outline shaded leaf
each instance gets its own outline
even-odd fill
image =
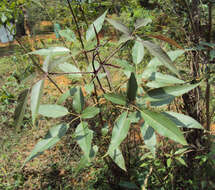
[[[96,107],[92,107],[90,106],[86,108],[86,110],[85,108],[81,114],[81,118],[86,119],[92,118],[96,116],[100,111],[100,109]]]
[[[83,93],[80,87],[78,87],[77,90],[74,95],[73,102],[72,106],[77,113],[82,113],[80,112],[84,109],[84,105],[85,105]]]
[[[83,76],[80,74],[80,70],[75,66],[71,64],[65,62],[65,63],[60,64],[58,67],[64,72],[77,72],[73,74],[69,74],[69,76],[74,77],[79,77]]]
[[[99,33],[102,28],[102,26],[104,22],[105,16],[106,18],[107,10],[103,13],[105,14],[103,14],[92,23],[89,27],[86,33],[86,40],[88,41],[92,39],[96,36],[95,31],[93,26],[94,24],[97,33]]]
[[[178,127],[193,128],[200,129],[204,129],[200,123],[191,117],[183,114],[177,113],[176,112],[166,111],[167,112],[163,112],[163,114],[175,123]]]
[[[130,102],[134,101],[136,97],[138,86],[136,78],[133,72],[132,72],[129,80],[127,86],[127,97],[129,101]]]
[[[169,138],[183,145],[187,145],[187,143],[183,135],[180,130],[176,125],[175,123],[161,113],[154,112],[149,110],[144,110],[144,108],[141,112],[141,114],[144,119],[150,126],[154,128],[154,130],[160,134],[161,135]]]
[[[44,139],[39,141],[36,145],[31,153],[25,161],[24,164],[25,166],[26,162],[27,162],[31,160],[39,155],[40,155],[46,150],[53,147],[65,134],[67,131],[69,127],[69,125],[65,124],[59,124],[59,125],[52,127],[48,132],[44,138]]]
[[[21,92],[18,98],[18,104],[15,110],[14,115],[14,122],[16,127],[20,127],[22,123],[24,116],[27,103],[28,97],[29,89],[25,89],[25,90]]]
[[[110,146],[109,145],[108,153],[113,152],[121,143],[126,137],[129,130],[130,124],[130,120],[127,119],[127,112],[122,113],[120,116],[119,116],[115,122],[112,132],[112,136]]]
[[[179,73],[177,69],[169,57],[164,50],[160,48],[161,47],[153,43],[148,41],[143,41],[142,39],[143,46],[147,48],[152,55],[158,58],[163,65],[169,69],[174,73],[179,76]]]
[[[41,98],[44,85],[44,80],[42,80],[38,81],[32,88],[31,95],[31,106],[32,120],[34,126],[36,118],[37,117],[40,103],[40,100]]]
[[[85,122],[81,122],[77,127],[75,131],[76,138],[77,142],[81,148],[85,155],[85,156],[88,160],[90,159],[91,147],[92,140],[93,136],[93,131],[88,128],[88,124]]]
[[[112,102],[113,103],[121,105],[126,105],[126,97],[123,96],[119,94],[109,93],[111,94],[104,94],[105,99],[106,99]]]
[[[120,181],[119,186],[122,187],[126,188],[127,189],[138,189],[139,190],[138,186],[135,184],[130,182],[124,181]]]
[[[69,113],[67,109],[67,108],[64,107],[59,105],[53,104],[54,105],[50,104],[43,104],[45,105],[40,105],[39,109],[38,113],[39,111],[39,114],[43,115],[43,116],[55,118],[64,116],[68,114]]]
[[[125,171],[126,171],[125,162],[122,154],[120,150],[118,149],[120,148],[118,148],[114,150],[110,152],[109,151],[109,155],[118,166]]]
[[[78,88],[75,87],[71,88],[63,94],[61,95],[57,102],[57,104],[61,104],[69,97],[74,95],[77,90],[77,89]]]
[[[129,31],[128,27],[127,27],[123,24],[120,22],[112,19],[108,19],[106,18],[107,21],[116,29],[128,35],[129,35],[130,31]]]
[[[139,64],[142,60],[144,56],[144,48],[143,44],[140,39],[139,40],[135,40],[135,43],[132,49],[132,55],[133,61],[135,64]]]

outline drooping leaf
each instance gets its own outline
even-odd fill
[[[110,145],[108,151],[108,153],[113,152],[121,143],[126,137],[129,130],[130,125],[130,121],[127,117],[127,112],[122,113],[120,116],[119,116],[115,122],[112,132],[112,136]]]
[[[133,61],[136,65],[140,63],[141,63],[142,60],[144,56],[144,48],[143,44],[140,39],[136,40],[135,39],[135,43],[132,49],[132,55]]]
[[[156,135],[154,129],[153,127],[152,129],[151,125],[150,127],[146,121],[144,123],[140,125],[141,132],[144,140],[144,142],[147,147],[153,154],[155,157],[156,146],[157,142]]]
[[[20,127],[22,123],[23,120],[26,107],[28,98],[29,89],[25,89],[25,90],[21,92],[18,98],[18,104],[15,110],[14,115],[14,122],[16,127]]]
[[[65,124],[59,124],[59,125],[52,127],[48,132],[44,138],[44,139],[39,141],[36,145],[31,153],[27,158],[24,163],[24,165],[29,161],[41,154],[46,150],[53,147],[65,134],[67,131],[69,127],[69,125]]]
[[[175,123],[161,113],[159,113],[148,110],[143,109],[141,112],[141,114],[143,118],[150,126],[154,128],[154,130],[160,134],[161,135],[169,138],[183,145],[187,145],[187,143],[182,133]]]
[[[113,103],[121,105],[126,105],[126,97],[123,96],[119,94],[109,93],[111,94],[104,94],[105,99],[106,99],[112,102]]]
[[[139,18],[141,19],[137,19],[134,25],[136,30],[140,28],[141,27],[146,26],[148,24],[152,22],[151,18]]]
[[[111,152],[109,152],[109,155],[118,166],[125,171],[126,171],[125,162],[122,154],[119,148],[117,148]]]
[[[67,109],[67,108],[64,107],[59,105],[53,104],[43,104],[45,105],[40,105],[39,109],[38,113],[39,111],[39,114],[43,115],[43,116],[55,118],[61,117],[67,115],[69,113]]]
[[[73,96],[77,90],[77,88],[75,87],[73,87],[71,88],[63,94],[61,95],[57,102],[57,104],[62,104],[65,100],[71,96]]]
[[[120,22],[112,19],[108,19],[106,18],[107,21],[116,29],[128,35],[129,35],[130,31],[129,31],[128,27],[127,27],[123,24]]]
[[[188,92],[193,89],[197,87],[200,83],[195,83],[197,84],[187,84],[171,86],[164,87],[150,90],[144,95],[143,99],[144,101],[148,101],[152,102],[168,100],[168,99],[172,100],[176,97]]]
[[[80,73],[80,70],[75,66],[71,64],[64,62],[66,63],[63,63],[58,66],[62,71],[67,73],[70,72],[76,72],[73,74],[69,74],[69,76],[74,77],[78,77],[78,78],[82,76]]]
[[[31,105],[32,121],[33,125],[35,124],[36,116],[37,118],[40,102],[40,101],[42,94],[44,84],[44,80],[42,80],[38,81],[32,88],[31,95]]]
[[[133,72],[132,72],[129,80],[127,86],[127,98],[129,101],[130,102],[134,101],[136,97],[138,86],[136,78]]]
[[[28,54],[34,54],[44,56],[55,56],[64,55],[68,55],[70,51],[68,48],[62,47],[51,47],[47,49],[42,49],[31,52]]]
[[[96,107],[89,106],[88,108],[87,106],[86,110],[85,108],[81,114],[81,118],[85,119],[89,119],[95,117],[100,111],[100,109]]]
[[[89,160],[90,159],[91,147],[92,140],[93,136],[93,131],[88,128],[88,123],[84,122],[81,122],[77,127],[75,131],[76,138],[77,142],[81,148],[84,153],[85,157]]]
[[[59,32],[60,36],[65,38],[67,41],[71,42],[75,42],[76,38],[75,33],[71,30],[68,28],[64,30],[60,30]]]
[[[174,73],[179,76],[179,72],[167,54],[164,50],[160,48],[161,47],[153,43],[148,41],[143,41],[142,39],[143,46],[147,48],[152,55],[158,58],[163,65],[169,69]]]
[[[77,90],[74,95],[72,106],[74,110],[78,113],[82,113],[80,112],[84,109],[85,103],[83,93],[81,88],[79,87],[78,86]]]
[[[96,36],[94,29],[95,26],[95,28],[97,33],[99,33],[102,28],[102,26],[104,22],[107,12],[107,9],[103,14],[92,23],[89,27],[86,33],[86,40],[88,41],[92,39]],[[94,24],[94,28],[93,26]]]
[[[192,117],[182,114],[174,112],[168,111],[164,112],[163,113],[163,114],[175,123],[178,127],[193,128],[200,129],[204,129],[202,125],[197,121],[192,118]]]

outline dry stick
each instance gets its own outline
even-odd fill
[[[207,76],[206,83],[206,90],[205,94],[206,104],[206,129],[209,130],[210,130],[210,124],[211,120],[210,113],[210,86],[209,81]],[[208,35],[207,42],[210,43],[211,39],[212,23],[212,4],[213,3],[209,2],[208,11],[209,15],[208,16]],[[208,61],[210,58],[210,52],[208,49],[207,55]],[[208,72],[210,73],[210,69]],[[209,76],[210,78],[210,75]]]

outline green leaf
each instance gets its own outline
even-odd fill
[[[115,122],[112,132],[112,136],[110,145],[108,151],[108,153],[113,152],[121,143],[126,137],[128,133],[130,125],[130,120],[127,119],[127,112],[122,113],[120,116],[119,116]]]
[[[62,47],[51,47],[47,49],[42,49],[31,52],[28,54],[34,54],[44,56],[56,56],[63,55],[67,55],[71,52],[70,51],[68,48]]]
[[[163,101],[169,103],[176,97],[188,92],[193,89],[197,87],[201,83],[197,83],[195,84],[188,84],[180,85],[170,86],[154,89],[150,90],[144,95],[143,100],[146,101],[154,102]],[[165,100],[170,100],[170,102],[169,102]]]
[[[149,110],[144,110],[144,108],[141,112],[141,114],[144,119],[150,126],[154,128],[154,130],[158,132],[161,135],[169,138],[183,145],[187,145],[187,143],[183,135],[180,130],[176,125],[176,124],[166,117],[161,113],[154,112]]]
[[[186,163],[183,158],[179,157],[174,158],[178,161],[180,161],[178,162],[185,166],[188,167]]]
[[[128,41],[133,39],[133,36],[127,34],[123,34],[120,38],[118,43],[120,43],[118,44],[124,43]]]
[[[90,107],[92,106],[86,108],[86,110],[85,108],[81,114],[81,118],[84,119],[89,119],[95,117],[100,111],[100,109],[96,107]]]
[[[75,131],[77,143],[78,143],[85,155],[85,156],[88,160],[90,159],[91,147],[92,140],[93,136],[93,131],[88,128],[88,124],[85,122],[81,122],[77,127]]]
[[[71,42],[75,42],[76,38],[75,33],[71,30],[68,28],[64,30],[60,30],[59,32],[60,36],[65,38],[67,41]]]
[[[134,101],[136,97],[138,86],[136,78],[133,72],[132,72],[129,80],[127,86],[127,98],[129,101],[130,102]]]
[[[119,94],[109,93],[111,94],[104,94],[105,99],[106,99],[112,102],[113,103],[121,105],[126,105],[126,97],[123,96]]]
[[[78,77],[78,78],[82,76],[80,73],[80,70],[75,66],[71,64],[64,62],[66,63],[61,64],[58,66],[62,71],[67,73],[68,72],[77,72],[73,74],[69,74],[69,76],[74,77]]]
[[[57,102],[57,104],[61,104],[69,97],[74,95],[77,90],[77,89],[78,88],[75,87],[71,88],[63,94],[61,95]]]
[[[77,90],[74,95],[73,102],[72,106],[74,110],[78,113],[82,113],[80,112],[84,109],[84,105],[85,105],[83,93],[80,87],[78,87]]]
[[[26,160],[25,159],[24,165],[29,161],[41,154],[46,150],[53,147],[65,134],[67,131],[69,127],[69,125],[65,124],[60,124],[56,126],[55,126],[50,129],[42,141],[41,139],[34,148],[33,150]]]
[[[50,66],[49,65],[51,57],[49,55],[47,56],[46,56],[45,60],[44,60],[42,69],[46,72],[50,72],[49,71]]]
[[[125,60],[116,59],[117,64],[121,67],[123,68],[123,70],[134,72],[135,72],[135,67],[134,67]]]
[[[40,105],[39,110],[39,114],[43,115],[43,116],[55,118],[61,117],[67,115],[69,113],[67,109],[68,108],[66,108],[62,106],[53,104],[54,105],[50,104],[43,104],[45,105]]]
[[[172,162],[172,158],[168,158],[167,161],[167,167],[170,167]]]
[[[20,127],[22,123],[24,116],[27,103],[28,97],[29,89],[25,89],[25,90],[21,92],[18,98],[18,104],[15,110],[14,115],[14,122],[16,127]]]
[[[155,157],[156,146],[157,142],[156,135],[154,129],[155,128],[151,128],[153,127],[149,126],[147,122],[144,122],[140,127],[141,131],[144,141],[144,142],[146,146],[153,154]]]
[[[41,98],[44,85],[44,80],[42,80],[38,81],[32,88],[31,95],[31,106],[32,120],[34,126],[36,118],[37,117],[40,103],[40,100]]]
[[[126,171],[125,162],[122,154],[119,148],[116,148],[116,149],[110,152],[109,151],[109,155],[118,166],[125,171]]]
[[[163,49],[162,49],[157,45],[148,41],[143,41],[142,39],[143,46],[147,48],[151,54],[159,59],[163,65],[169,69],[174,73],[179,76],[179,73],[177,69],[169,57]]]
[[[106,136],[107,135],[109,131],[109,127],[107,123],[106,123],[104,127],[103,127],[101,131],[103,136]]]
[[[89,27],[86,33],[86,40],[88,41],[92,39],[96,36],[93,25],[94,25],[97,33],[99,33],[102,28],[102,26],[104,22],[106,15],[108,11],[107,9],[104,13],[105,14],[103,14],[92,23]]]
[[[124,181],[120,181],[119,186],[120,186],[127,189],[134,189],[132,190],[136,189],[139,190],[138,186],[135,184],[130,182]]]
[[[112,19],[108,19],[106,18],[107,21],[116,29],[128,35],[129,35],[130,31],[129,30],[125,25],[118,21]]]
[[[182,114],[169,111],[165,111],[167,112],[163,112],[163,114],[175,123],[178,127],[193,128],[200,129],[204,129],[200,123],[192,118],[192,117]]]
[[[132,49],[132,55],[133,61],[136,65],[140,63],[142,60],[144,56],[144,48],[143,44],[139,38],[138,40],[136,40],[134,45]]]
[[[152,22],[151,18],[147,18],[143,19],[145,18],[139,18],[141,19],[137,19],[135,24],[134,25],[136,30],[140,28],[141,27],[148,25],[147,24]]]

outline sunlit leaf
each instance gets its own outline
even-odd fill
[[[187,145],[187,143],[182,133],[175,123],[161,113],[154,112],[149,110],[144,110],[144,108],[141,112],[141,114],[143,118],[150,126],[154,128],[154,130],[160,134],[161,135],[169,138],[183,145]]]
[[[28,98],[29,89],[25,89],[25,90],[21,92],[18,98],[18,104],[15,110],[14,115],[14,122],[16,127],[20,127],[22,123],[23,120],[26,107]]]
[[[65,38],[67,41],[71,42],[75,42],[76,38],[75,33],[71,30],[67,28],[68,29],[62,30],[59,31],[60,36]]]
[[[100,109],[96,107],[89,106],[88,108],[87,106],[86,110],[85,108],[81,114],[81,118],[86,119],[92,118],[96,116],[100,111]]]
[[[106,99],[112,102],[113,103],[121,105],[126,105],[126,97],[123,96],[119,94],[109,93],[111,94],[104,94],[105,99]]]
[[[175,123],[178,127],[193,128],[200,129],[204,129],[202,125],[197,121],[192,118],[192,117],[182,114],[174,112],[168,111],[164,112],[163,113],[163,114]]]
[[[83,93],[80,87],[78,87],[77,90],[74,95],[73,102],[72,106],[74,110],[78,113],[82,113],[81,112],[84,108],[85,103]]]
[[[75,66],[71,64],[64,62],[66,63],[59,64],[58,68],[59,67],[63,72],[69,73],[67,72],[72,72],[73,73],[74,71],[74,74],[69,74],[69,76],[74,77],[79,77],[83,76],[80,74],[80,70]]]
[[[69,113],[67,109],[67,108],[64,107],[59,105],[53,104],[43,104],[45,105],[40,105],[38,113],[44,116],[49,117],[55,118],[64,116],[68,114]]]
[[[144,56],[144,48],[143,44],[140,39],[138,40],[136,40],[134,45],[132,49],[132,55],[133,61],[135,64],[139,64],[142,60]]]
[[[41,80],[35,84],[32,88],[31,95],[31,106],[32,120],[34,126],[36,118],[37,117],[40,104],[40,100],[41,98],[44,85],[44,80]]]
[[[88,160],[90,159],[91,147],[92,140],[93,136],[93,131],[88,128],[88,124],[85,122],[81,122],[77,127],[75,131],[76,138],[77,142],[81,148],[85,155],[85,156]]]
[[[141,19],[137,19],[135,25],[134,23],[135,29],[139,29],[141,27],[145,26],[150,23],[152,22],[151,18],[139,18]]]
[[[97,33],[99,33],[102,28],[102,26],[104,22],[107,12],[106,10],[104,13],[105,14],[103,14],[92,23],[89,27],[86,33],[86,40],[88,41],[92,39],[96,36],[93,25],[94,25]]]
[[[111,152],[109,152],[109,155],[118,166],[125,171],[126,171],[125,162],[122,154],[119,148],[117,148]]]
[[[127,85],[127,97],[129,101],[130,102],[134,101],[136,97],[138,86],[136,78],[133,72],[132,72]]]
[[[116,29],[128,35],[129,35],[130,30],[129,32],[129,30],[125,25],[118,21],[112,19],[108,19],[106,18],[107,21]]]
[[[44,56],[55,56],[64,55],[68,55],[70,51],[68,48],[62,47],[51,47],[47,49],[42,49],[31,52],[28,54],[34,54]]]
[[[25,161],[24,164],[25,166],[25,163],[31,160],[39,155],[40,155],[46,150],[53,147],[65,134],[67,131],[69,127],[69,125],[65,124],[59,124],[59,125],[52,127],[48,132],[44,138],[44,139],[39,141],[36,145],[31,153]]]

